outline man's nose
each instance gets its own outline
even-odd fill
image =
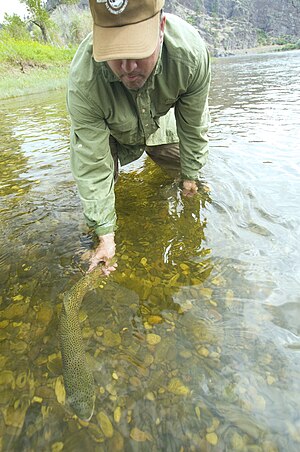
[[[121,68],[126,74],[130,74],[130,73],[134,72],[137,67],[137,63],[136,60],[128,59],[124,59],[126,60],[122,60],[121,64]]]

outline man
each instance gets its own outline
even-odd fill
[[[93,18],[93,40],[90,35],[82,42],[73,60],[71,67],[67,100],[72,123],[71,134],[71,166],[78,188],[87,222],[99,237],[99,245],[94,252],[90,264],[89,272],[93,270],[99,262],[104,262],[108,273],[114,269],[111,260],[115,253],[114,233],[116,228],[114,186],[118,171],[118,162],[124,165],[140,157],[144,151],[156,162],[167,169],[179,168],[183,186],[183,195],[192,196],[197,192],[197,180],[199,171],[206,161],[208,150],[207,130],[209,118],[208,107],[208,96],[210,81],[210,61],[204,42],[194,28],[176,16],[162,13],[165,0],[90,0],[90,7]]]

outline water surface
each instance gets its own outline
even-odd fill
[[[93,246],[93,240],[85,226],[76,189],[70,173],[68,158],[69,121],[66,114],[64,94],[60,92],[5,101],[1,105],[0,267],[1,271],[0,368],[0,426],[2,450],[106,450],[184,451],[189,450],[298,451],[300,446],[300,309],[299,288],[300,274],[299,237],[300,221],[299,194],[300,51],[219,59],[214,62],[211,101],[212,122],[210,159],[201,175],[203,187],[194,199],[183,198],[178,184],[145,158],[123,169],[116,188],[118,221],[117,241],[118,269],[104,287],[91,290],[84,298],[80,316],[83,336],[90,364],[94,368],[96,400],[95,413],[89,424],[78,421],[65,401],[57,328],[63,293],[79,280],[85,267],[79,256]]]

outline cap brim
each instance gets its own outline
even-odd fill
[[[120,59],[140,59],[149,57],[154,51],[158,42],[159,31],[160,13],[157,13],[156,15],[145,21],[124,26],[110,28],[106,27],[101,27],[94,24],[93,31],[93,56],[96,62]]]

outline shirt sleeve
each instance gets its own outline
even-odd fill
[[[208,97],[211,77],[210,58],[207,50],[204,46],[199,59],[187,90],[183,95],[181,95],[175,106],[175,113],[177,125],[177,130],[179,138],[181,167],[182,179],[196,180],[198,176],[199,171],[206,162],[208,155],[208,139],[207,134],[209,122]]]
[[[71,163],[71,169],[76,182],[83,207],[85,217],[88,225],[93,228],[97,235],[103,235],[114,231],[116,227],[115,198],[114,191],[114,165],[109,145],[109,131],[99,112],[99,107],[94,106],[75,86],[70,85],[67,96],[67,103],[68,109],[71,119],[71,134],[70,141]]]

